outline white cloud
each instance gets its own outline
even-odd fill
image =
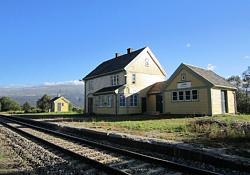
[[[187,48],[191,47],[191,43],[186,43],[186,46]]]
[[[207,69],[212,71],[217,67],[215,65],[209,64],[207,65]]]
[[[244,56],[245,59],[249,59],[250,57],[249,55]]]
[[[83,82],[78,80],[72,80],[68,81],[64,81],[52,82],[44,82],[43,85],[47,86],[62,85],[83,85]]]

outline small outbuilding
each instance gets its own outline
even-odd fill
[[[169,79],[166,83],[166,88],[165,86],[163,92],[164,110],[163,108],[164,113],[175,114],[213,115],[218,114],[222,114],[226,113],[235,114],[237,110],[236,107],[236,97],[235,93],[236,89],[222,77],[213,72],[213,71],[186,64],[181,64]]]
[[[62,96],[57,96],[59,97],[56,97],[52,99],[51,98],[50,105],[50,112],[69,112],[69,107],[70,101],[66,99],[66,98]]]

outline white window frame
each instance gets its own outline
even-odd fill
[[[198,101],[199,99],[199,93],[197,89],[192,89],[191,92],[192,101]],[[196,96],[197,94],[197,99],[194,99],[193,96],[193,91],[196,91],[197,92]]]
[[[178,91],[178,101],[184,101],[184,95],[184,91]],[[180,92],[182,92],[183,93],[182,96],[182,100],[180,100]]]
[[[174,102],[179,102],[188,101],[186,102],[191,101],[198,101],[199,99],[199,91],[196,89],[192,89],[188,90],[184,90],[176,91],[172,91],[172,100]],[[197,93],[197,99],[194,99],[193,96],[193,91],[196,91]],[[190,92],[190,99],[187,99],[186,97],[186,93],[187,91]],[[182,92],[183,94],[183,100],[180,100],[180,96],[179,93]],[[174,101],[174,96],[173,94],[176,93],[177,93],[177,97],[176,95],[177,99],[175,100]]]
[[[185,97],[185,101],[191,101],[192,99],[192,91],[190,90],[185,90],[185,94],[184,92],[185,96],[184,94]],[[189,92],[189,99],[186,98],[187,97],[186,92]]]
[[[138,105],[138,94],[134,94],[130,96],[130,106],[133,107],[137,107]]]
[[[122,107],[126,107],[126,98],[124,94],[120,94],[119,99],[119,106]]]
[[[116,86],[119,85],[119,75],[117,74],[115,75],[111,75],[111,84],[112,86]]]
[[[101,95],[97,98],[99,98],[99,103],[98,107],[112,107],[112,96],[110,95]]]
[[[177,91],[173,91],[172,94],[172,101],[178,101],[178,92]],[[174,100],[174,93],[176,93],[176,100]]]

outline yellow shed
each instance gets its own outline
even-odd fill
[[[177,114],[188,114],[211,115],[227,113],[235,114],[237,110],[236,107],[236,98],[235,94],[236,88],[234,87],[223,78],[212,71],[194,66],[185,64],[181,64],[174,73],[169,79],[166,84],[163,95],[164,107],[164,113]]]
[[[65,98],[66,97],[60,96],[58,97],[53,98],[50,102],[50,112],[69,112],[69,107],[70,101]]]

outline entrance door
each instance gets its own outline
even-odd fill
[[[222,113],[228,113],[227,102],[227,91],[223,90],[221,92],[221,105]]]
[[[142,97],[141,100],[141,107],[142,113],[145,113],[147,110],[147,106],[146,97]]]
[[[162,96],[160,95],[156,95],[156,111],[159,111],[157,112],[163,113],[163,109]]]
[[[88,98],[88,113],[91,113],[89,114],[93,113],[93,98]]]
[[[62,103],[57,103],[57,112],[61,112],[62,110]]]

